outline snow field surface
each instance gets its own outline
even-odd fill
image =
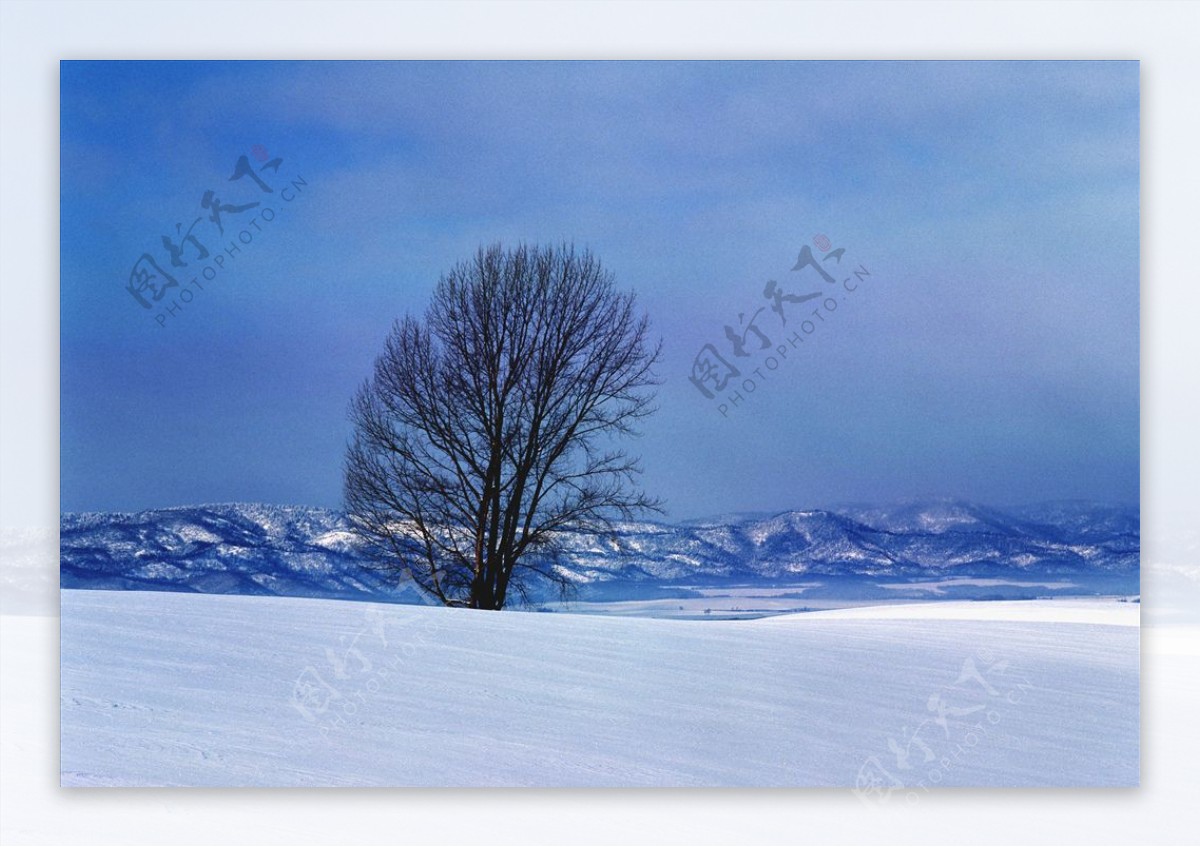
[[[466,610],[278,597],[63,590],[61,612],[61,782],[66,786],[833,786],[856,788],[865,801],[918,794],[936,786],[1132,786],[1139,780],[1138,606],[1102,600],[949,603],[842,610],[747,621],[686,621]]]

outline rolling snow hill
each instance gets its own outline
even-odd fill
[[[1139,607],[1110,600],[1058,600],[875,607],[743,621],[694,622],[467,610],[290,598],[67,590],[61,593],[61,782],[67,786],[838,786],[854,788],[865,803],[909,806],[932,788],[951,786],[1135,786],[1139,779]]]

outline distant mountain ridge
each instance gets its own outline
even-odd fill
[[[714,584],[785,584],[804,580],[855,581],[949,578],[997,579],[1068,578],[1083,586],[1137,592],[1141,521],[1137,508],[1077,502],[1056,502],[1000,510],[961,501],[928,499],[889,506],[840,506],[833,510],[786,511],[772,516],[736,515],[671,524],[650,521],[621,523],[617,542],[583,534],[565,534],[567,553],[558,568],[586,593],[621,596],[623,589]],[[364,599],[417,602],[416,590],[369,566],[342,514],[328,509],[250,504],[220,504],[124,513],[66,513],[60,519],[60,568],[62,588],[158,590]]]

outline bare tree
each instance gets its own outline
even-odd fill
[[[635,485],[640,465],[617,444],[653,409],[654,366],[662,344],[648,345],[648,317],[637,312],[634,293],[617,291],[610,273],[588,251],[521,246],[508,252],[496,244],[442,277],[422,322],[409,316],[396,322],[370,379],[361,386],[349,410],[355,428],[346,463],[345,502],[351,524],[385,568],[410,577],[425,591],[445,604],[500,610],[513,590],[524,596],[531,577],[540,576],[563,588],[567,582],[555,565],[564,532],[612,533],[614,520],[661,508]]]

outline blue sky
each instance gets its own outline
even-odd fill
[[[670,518],[929,496],[960,497],[998,504],[1064,498],[1137,502],[1139,471],[1138,336],[1139,228],[1138,65],[1132,62],[902,63],[398,63],[64,62],[61,66],[61,505],[65,511],[135,509],[230,500],[339,506],[349,397],[368,372],[395,317],[423,310],[439,275],[486,243],[571,241],[595,251],[624,287],[634,288],[664,343],[659,410],[632,447],[643,456],[646,489],[665,498]],[[762,292],[771,278],[792,294],[820,291],[837,306],[771,371],[766,359],[822,300],[785,305],[786,327]],[[147,311],[125,290],[134,262],[147,252],[182,283]],[[709,400],[689,381],[694,359],[707,343],[742,373]],[[201,219],[192,230],[211,254],[172,271],[160,238]],[[723,329],[765,307],[756,320],[772,349],[735,357]],[[791,268],[818,234],[846,253],[825,263],[836,283]],[[256,167],[280,157],[278,171],[259,172],[272,193],[230,176],[240,155]],[[261,204],[223,217],[222,236],[200,205],[210,188],[228,205]],[[245,230],[252,238],[207,280],[200,273]],[[161,306],[179,297],[192,275],[204,286],[160,325]],[[871,272],[851,293],[840,281],[859,265]],[[729,397],[745,377],[755,382],[735,406]]]

